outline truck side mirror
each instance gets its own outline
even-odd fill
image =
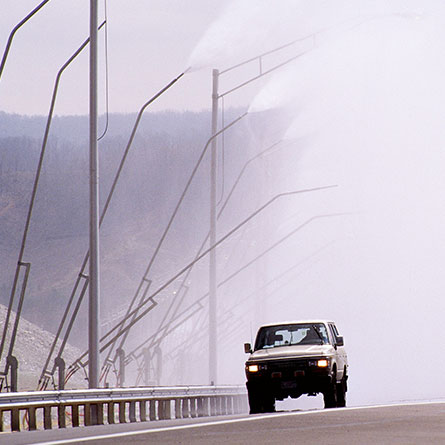
[[[252,348],[250,343],[245,343],[244,345],[244,349],[245,353],[252,353]]]
[[[344,341],[343,336],[338,336],[336,340],[336,346],[344,346]]]

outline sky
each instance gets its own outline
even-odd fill
[[[144,102],[171,80],[186,69],[189,57],[208,26],[218,16],[222,3],[214,0],[194,0],[190,2],[179,0],[133,0],[129,1],[107,0],[108,33],[109,109],[115,112],[133,112],[138,110]],[[16,33],[0,84],[0,110],[11,113],[46,115],[48,110],[56,73],[75,50],[89,35],[89,0],[51,0]],[[86,50],[63,75],[56,107],[56,115],[86,114],[88,110],[88,56]],[[210,107],[211,81],[211,68],[207,68],[186,77],[179,88],[162,98],[152,109],[200,110]],[[9,34],[15,25],[27,15],[40,2],[36,0],[3,0],[0,9],[0,50],[3,54]],[[105,111],[104,31],[100,35],[100,65],[101,95],[100,112]],[[99,22],[104,18],[104,2],[99,0],[100,10]]]
[[[304,6],[302,1],[282,0],[278,9],[275,2],[242,0],[238,1],[196,0],[186,2],[181,0],[134,0],[127,2],[120,0],[106,0],[106,8],[108,21],[107,40],[103,29],[99,35],[99,113],[105,112],[107,103],[106,74],[108,65],[108,103],[110,112],[135,112],[153,95],[179,74],[191,67],[189,72],[174,89],[150,106],[150,111],[169,110],[201,110],[211,108],[212,69],[222,70],[299,38],[305,38],[323,25],[323,19],[314,26],[312,20],[304,19],[297,29],[289,18]],[[0,83],[0,111],[30,115],[47,115],[56,75],[59,69],[89,35],[89,0],[51,0],[16,33]],[[55,111],[55,115],[88,114],[88,51],[84,50],[64,73],[60,85]],[[2,53],[12,28],[41,2],[34,0],[15,1],[3,0],[0,18],[0,46]],[[220,76],[220,93],[258,74],[258,62],[253,62],[242,69]],[[225,107],[248,106],[264,83],[263,79],[226,97]],[[277,58],[270,56],[263,60],[264,68],[286,59],[288,53],[284,50]],[[105,1],[99,0],[99,24],[105,16]],[[310,42],[304,41],[298,51],[307,49]],[[325,4],[326,0],[316,0],[315,4]]]

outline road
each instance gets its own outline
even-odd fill
[[[9,445],[28,444],[43,444],[47,445],[83,443],[88,444],[190,444],[197,445],[228,444],[234,445],[265,444],[313,444],[317,443],[330,444],[440,444],[445,443],[445,402],[421,402],[408,404],[346,408],[327,410],[281,412],[263,415],[224,416],[209,418],[162,421],[134,424],[112,425],[62,430],[0,434],[0,443]]]

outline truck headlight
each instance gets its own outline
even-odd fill
[[[329,363],[330,362],[326,359],[319,359],[321,360],[317,360],[317,366],[320,367],[328,367]]]
[[[259,371],[259,366],[255,364],[256,365],[248,365],[247,368],[248,372],[254,373]]]

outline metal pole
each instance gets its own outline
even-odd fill
[[[211,249],[209,259],[209,380],[211,385],[217,385],[217,288],[216,265],[216,249]],[[215,137],[212,142],[211,149],[210,184],[210,235],[209,233],[210,246],[214,246],[216,242],[216,182],[216,158],[217,142]],[[218,83],[219,71],[214,68],[213,73],[212,104],[212,137],[217,131],[218,107]]]
[[[98,388],[100,367],[99,360],[99,299],[100,295],[99,282],[99,172],[97,142],[97,52],[98,0],[90,0],[90,115],[90,227],[89,292],[89,386],[90,389]]]
[[[3,70],[5,66],[9,51],[12,44],[12,41],[18,29],[22,26],[32,17],[44,6],[51,0],[44,0],[37,6],[22,20],[17,24],[11,32],[9,36],[7,44],[3,54],[2,60],[0,64],[0,78],[1,78]]]

